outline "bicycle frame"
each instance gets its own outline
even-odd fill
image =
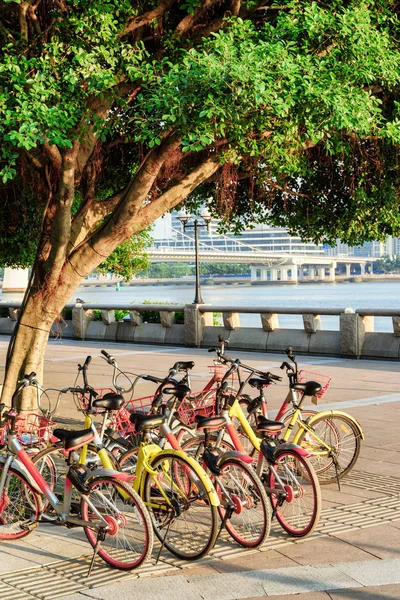
[[[157,474],[151,467],[152,458],[165,451],[156,444],[149,444],[141,442],[139,449],[138,457],[133,484],[134,490],[142,495],[143,491],[144,478],[143,476],[145,471],[149,472],[152,476],[157,486],[167,502],[170,503],[157,481]],[[201,480],[210,498],[210,502],[215,506],[219,506],[220,502],[211,480],[208,475],[198,463],[186,455],[167,423],[163,423],[160,427],[160,433],[161,437],[166,438],[171,446],[176,456],[186,459]],[[112,469],[113,465],[107,452],[102,443],[102,439],[104,434],[106,423],[106,414],[103,420],[103,424],[99,435],[92,421],[91,416],[87,414],[85,420],[85,429],[90,427],[94,433],[93,441],[102,464],[107,469]],[[82,447],[79,463],[86,464],[87,445]]]
[[[281,407],[275,419],[279,421],[287,411],[291,402],[295,409],[292,415],[288,425],[282,438],[285,441],[289,441],[294,427],[298,424],[298,429],[292,441],[295,445],[304,431],[308,432],[319,445],[324,448],[329,453],[331,450],[330,446],[316,434],[312,427],[315,420],[323,418],[327,419],[331,416],[345,417],[352,421],[362,440],[366,439],[365,438],[363,431],[358,421],[350,415],[341,411],[334,411],[330,410],[320,411],[305,420],[300,417],[302,413],[301,408],[304,396],[299,400],[296,390],[291,389],[288,394]],[[322,454],[325,452],[319,452],[316,454]]]
[[[86,527],[98,530],[102,528],[108,528],[108,524],[90,500],[85,496],[85,500],[90,508],[99,519],[100,523],[95,523],[80,519],[70,514],[72,498],[72,483],[67,474],[65,479],[63,501],[62,503],[52,491],[36,467],[31,460],[28,454],[18,441],[15,434],[10,434],[8,442],[8,446],[9,454],[5,457],[0,457],[0,462],[3,462],[4,466],[0,482],[0,497],[2,497],[10,467],[24,475],[35,490],[47,499],[55,511],[59,518],[58,523],[63,524],[69,523]],[[82,493],[75,488],[78,494],[82,497]]]

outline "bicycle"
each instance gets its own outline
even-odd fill
[[[68,467],[64,484],[63,501],[59,499],[50,488],[17,438],[15,424],[18,414],[13,408],[4,414],[4,404],[1,408],[1,414],[10,424],[6,453],[0,457],[0,539],[6,540],[23,538],[36,527],[41,516],[43,497],[49,502],[57,515],[56,524],[69,526],[82,526],[89,542],[94,550],[88,573],[90,574],[97,554],[111,566],[123,570],[131,570],[141,565],[151,554],[153,543],[153,535],[150,519],[145,506],[138,494],[128,485],[132,479],[127,474],[103,468],[91,472],[72,460],[72,451],[90,442],[94,436],[92,429],[75,431],[56,429],[54,433],[62,442]],[[18,395],[25,387],[32,385],[39,387],[35,373],[23,377],[13,394],[12,407]],[[80,498],[79,516],[70,512],[72,492],[73,488]]]
[[[225,527],[228,532],[235,541],[246,548],[254,548],[262,544],[269,534],[271,517],[268,501],[261,482],[256,474],[243,460],[247,459],[247,455],[235,451],[223,452],[219,450],[215,453],[206,443],[206,448],[199,461],[197,456],[192,457],[202,463],[203,468],[209,470],[213,483],[220,501],[218,509],[222,521],[220,531]],[[168,440],[173,449],[182,450],[168,424],[174,414],[176,405],[183,402],[189,391],[188,387],[177,383],[173,388],[165,388],[165,392],[175,398],[168,403],[169,414],[163,416],[164,420],[157,435],[157,444],[163,447]],[[135,472],[138,461],[138,448],[133,448],[120,458],[120,469]],[[215,430],[214,420],[205,417],[197,416],[197,429],[205,431],[207,440],[211,442],[210,429]],[[155,399],[152,410],[164,412],[164,407],[159,400]],[[132,420],[136,420],[135,414],[131,416]]]
[[[227,432],[235,449],[240,452],[244,452],[244,448],[233,424],[234,418],[239,422],[242,430],[258,453],[256,471],[263,483],[273,508],[272,518],[276,517],[283,529],[293,537],[303,537],[310,534],[318,524],[321,507],[321,494],[318,479],[304,449],[294,444],[285,443],[274,439],[284,428],[284,423],[263,419],[257,426],[257,431],[262,437],[258,438],[249,423],[239,403],[241,392],[256,370],[222,354],[219,349],[210,349],[217,352],[220,361],[231,364],[222,381],[216,400],[221,406],[221,416],[224,420],[224,426],[220,428],[216,443],[217,448]],[[235,394],[227,393],[226,382],[234,371],[238,372],[239,388]],[[281,378],[270,373],[264,373],[262,380],[266,386]],[[204,440],[193,439],[181,445],[188,452]],[[246,371],[250,374],[243,380],[240,370]]]
[[[162,417],[152,414],[131,413],[130,415],[137,437],[141,439],[135,467],[134,489],[142,498],[149,511],[154,531],[164,547],[180,558],[192,560],[202,557],[214,546],[218,533],[217,528],[219,499],[210,478],[198,463],[184,454],[178,447],[174,450],[162,450],[154,441],[153,430],[161,426]],[[96,398],[96,391],[88,384],[87,371],[91,358],[89,356],[79,371],[83,373],[84,387],[64,388],[88,399],[85,405],[86,418],[85,423],[93,434],[92,441],[95,447],[95,459],[100,461],[103,467],[110,468],[112,459],[103,444],[103,437],[107,429],[108,410],[121,410],[126,404],[122,394],[109,393],[100,398]],[[59,447],[53,446],[39,454],[35,460],[51,480],[48,463],[52,456],[60,452]],[[91,410],[100,410],[105,411],[99,434],[91,419]],[[163,432],[170,443],[174,445],[174,436],[166,426]],[[186,531],[197,532],[196,540],[189,541]],[[79,460],[81,464],[86,464],[85,449],[81,454]],[[155,399],[158,403],[161,394]],[[111,434],[108,439],[114,439]]]
[[[353,468],[359,456],[364,435],[361,427],[357,420],[347,413],[337,410],[327,410],[319,412],[301,408],[306,397],[311,397],[313,403],[317,406],[318,401],[324,394],[329,384],[327,380],[323,381],[323,385],[316,381],[298,381],[304,373],[298,371],[298,364],[290,346],[285,352],[293,366],[287,362],[283,362],[280,368],[285,369],[289,380],[289,392],[275,418],[285,424],[285,431],[281,439],[287,443],[292,437],[293,443],[301,446],[307,450],[309,459],[317,473],[320,483],[324,485],[337,482],[340,490],[340,482]],[[267,418],[267,404],[264,395],[264,386],[259,388],[259,396],[252,401],[248,408],[248,417],[253,427],[260,412]]]

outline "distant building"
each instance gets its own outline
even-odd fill
[[[246,251],[251,247],[259,249],[269,253],[301,255],[326,255],[335,257],[356,256],[368,257],[369,256],[378,258],[387,255],[391,256],[400,255],[400,238],[388,237],[385,242],[376,241],[368,242],[360,246],[352,247],[337,240],[337,246],[331,247],[302,241],[299,237],[290,235],[287,229],[258,224],[251,229],[247,229],[237,236],[232,233],[228,233],[222,236],[217,233],[219,222],[212,219],[209,232],[204,228],[199,229],[199,237],[200,241],[218,250],[233,251]],[[194,235],[193,229],[187,229],[184,233],[178,217],[178,212],[172,212],[165,215],[157,220],[153,229],[154,245],[158,247],[164,247],[172,246],[176,248],[183,248]]]

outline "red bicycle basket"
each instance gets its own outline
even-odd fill
[[[115,413],[111,422],[111,426],[119,433],[122,435],[128,433],[135,433],[135,425],[130,420],[130,414],[133,412],[137,412],[148,413],[154,399],[154,395],[150,396],[144,397],[131,400],[125,403],[121,409],[116,413]]]
[[[221,382],[227,371],[229,367],[226,367],[228,366],[221,364],[217,363],[213,365],[209,365],[208,367],[210,374],[214,377],[217,382]],[[237,372],[234,372],[230,377],[231,381],[236,380],[238,379]]]
[[[217,390],[216,389],[212,389],[204,393],[200,392],[194,396],[190,395],[185,397],[177,410],[177,413],[181,422],[186,425],[192,425],[195,421],[195,417],[198,415],[205,416],[213,416],[215,413],[215,398]]]
[[[298,372],[298,383],[304,383],[308,381],[315,381],[321,384],[322,388],[320,392],[318,392],[317,397],[322,398],[330,387],[331,380],[332,378],[328,376],[312,372],[306,370],[302,370]]]
[[[32,413],[27,413],[26,415],[20,416],[16,419],[15,427],[18,439],[22,445],[31,447],[40,444],[45,444],[50,440],[53,430],[56,425],[54,422],[40,414]]]

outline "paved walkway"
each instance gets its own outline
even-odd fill
[[[298,541],[288,538],[275,523],[264,548],[246,552],[223,535],[210,556],[196,563],[183,563],[164,551],[158,564],[153,561],[143,568],[128,574],[110,569],[99,560],[90,578],[86,578],[90,552],[83,532],[43,524],[25,539],[18,542],[2,542],[0,546],[0,600],[84,600],[88,598],[107,598],[153,600],[170,597],[176,600],[230,600],[266,597],[283,599],[296,597],[300,600],[400,599],[400,427],[400,364],[390,362],[362,361],[316,357],[299,357],[299,362],[305,369],[332,376],[332,385],[320,406],[346,409],[361,421],[366,437],[356,469],[345,480],[340,493],[334,485],[322,487],[324,503],[319,528],[310,538]],[[205,350],[110,344],[105,349],[117,356],[119,365],[133,373],[163,374],[177,359],[195,360],[196,366],[192,380],[193,389],[201,389],[209,377],[207,366],[213,361]],[[103,346],[92,342],[54,341],[49,344],[46,356],[45,386],[60,387],[74,384],[77,362],[83,362],[89,353],[93,356],[88,380],[97,387],[111,385],[111,368],[98,357]],[[230,352],[247,363],[277,371],[283,356],[258,353]],[[284,384],[267,388],[271,414],[277,410],[285,394]],[[65,397],[60,407],[59,416],[79,424],[81,420],[73,405],[71,397]],[[141,383],[136,389],[135,396],[151,394],[155,386]],[[7,343],[5,339],[0,344],[0,363],[4,361]]]

